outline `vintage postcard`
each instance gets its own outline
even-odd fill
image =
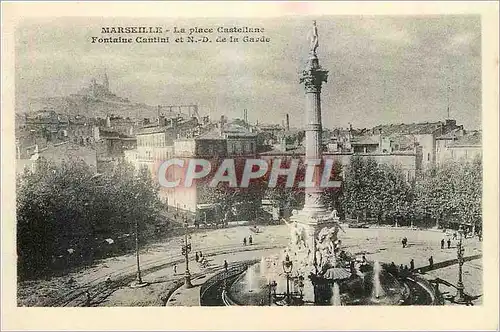
[[[497,3],[308,3],[304,2],[166,3],[4,3],[2,30],[2,315],[3,329],[84,329],[313,330],[386,329],[417,330],[498,329],[498,30]]]

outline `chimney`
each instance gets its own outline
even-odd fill
[[[287,112],[286,117],[286,130],[289,131],[290,131],[289,115]]]
[[[445,120],[445,124],[446,130],[447,132],[452,130],[456,128],[457,127],[456,124],[456,120],[451,119],[447,119]]]
[[[379,128],[379,152],[383,152],[383,143],[382,132],[382,128]]]
[[[223,131],[224,123],[222,117],[219,123],[219,135],[222,136],[223,136]]]
[[[166,117],[162,114],[160,115],[159,116],[159,126],[166,126]]]
[[[173,118],[172,120],[172,124],[174,129],[177,129],[178,122],[178,118]]]

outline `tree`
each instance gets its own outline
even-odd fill
[[[70,161],[57,166],[42,160],[37,163],[36,172],[26,172],[18,179],[17,196],[17,214],[18,268],[20,277],[35,277],[51,271],[57,261],[63,267],[73,264],[79,264],[85,261],[90,261],[101,254],[103,241],[108,238],[116,239],[125,233],[131,233],[136,218],[140,220],[142,229],[156,220],[162,205],[157,194],[157,187],[153,185],[152,179],[146,171],[141,171],[136,177],[133,167],[124,163],[116,166],[112,171],[99,175],[83,161]]]
[[[359,218],[361,216],[366,217],[369,211],[374,209],[378,211],[378,202],[375,200],[374,195],[377,190],[377,164],[372,158],[362,158],[359,156],[353,155],[346,170],[343,191],[343,204],[347,214],[355,218]]]
[[[388,218],[395,221],[411,214],[411,204],[413,197],[411,184],[408,183],[400,167],[392,165],[378,164],[373,158],[363,158],[359,156],[353,156],[349,165],[346,170],[345,179],[343,183],[342,201],[347,213],[356,218],[361,217],[374,216],[380,222]]]
[[[379,165],[378,190],[374,198],[379,202],[378,209],[379,222],[383,217],[384,221],[388,218],[394,220],[395,225],[397,225],[398,218],[409,217],[411,209],[412,189],[410,183],[407,182],[401,168],[391,165],[383,165]]]
[[[457,207],[456,212],[457,219],[462,223],[472,225],[472,231],[475,232],[477,228],[482,229],[481,225],[482,221],[482,166],[481,159],[478,158],[469,163],[465,163],[460,169],[459,180],[456,188],[456,192],[455,196],[458,201],[455,205]]]
[[[442,221],[455,222],[467,224],[474,227],[480,226],[481,220],[482,174],[482,166],[480,158],[471,162],[463,161],[456,162],[451,161],[432,169],[425,173],[423,177],[416,182],[415,187],[415,210],[419,216],[427,216],[434,220],[436,227],[440,227]]]
[[[343,198],[343,186],[344,186],[343,182],[340,188],[325,188],[322,194],[322,202],[327,206],[329,210],[337,210],[338,214],[341,218],[345,216],[343,205],[342,206]],[[335,160],[333,163],[331,174],[330,181],[343,181],[342,172],[342,164]]]

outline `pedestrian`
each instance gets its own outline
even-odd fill
[[[86,307],[90,307],[91,302],[91,298],[90,294],[88,290],[86,290],[85,295],[86,296],[85,305]]]
[[[365,264],[366,264],[367,261],[365,255],[363,255],[362,258],[362,263]]]
[[[350,262],[350,270],[351,276],[355,276],[356,275],[355,262],[356,261],[352,260]]]
[[[404,246],[406,249],[408,241],[407,237],[404,237]]]
[[[399,270],[402,272],[404,268],[403,265],[404,264],[400,264]]]
[[[415,268],[414,261],[413,257],[410,262],[410,271],[413,271]]]
[[[227,273],[228,270],[228,264],[226,260],[224,260],[224,268]]]
[[[455,231],[453,234],[453,240],[456,240],[457,238],[457,234]]]
[[[441,249],[444,249],[445,240],[443,238],[441,241]]]
[[[429,261],[428,259],[429,263],[429,268],[432,269],[433,269],[433,265],[434,261],[433,260],[433,256],[430,256]]]
[[[249,245],[252,245],[253,241],[251,234],[249,237]]]
[[[390,268],[390,272],[395,276],[398,277],[398,268],[395,264],[394,262],[391,262]]]
[[[246,236],[243,240],[243,245],[245,245],[246,247],[247,241]]]
[[[402,248],[405,248],[405,242],[404,237],[401,242],[402,244]]]
[[[199,256],[197,251],[195,254],[195,259],[197,263],[199,260]]]
[[[451,247],[451,239],[448,238],[447,243],[447,248],[450,249]]]
[[[174,264],[173,271],[174,269],[174,275],[178,274],[177,273],[177,264]]]
[[[112,284],[111,283],[111,278],[108,276],[105,281],[106,285]]]

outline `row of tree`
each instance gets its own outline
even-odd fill
[[[414,177],[407,178],[400,167],[382,164],[378,164],[372,159],[363,158],[354,156],[346,170],[342,190],[337,194],[338,208],[352,218],[359,219],[374,218],[379,222],[406,223],[410,225],[423,226],[454,227],[453,224],[463,224],[470,225],[473,229],[481,228],[482,218],[482,168],[481,159],[476,159],[472,161],[451,161],[430,169],[425,172]]]
[[[146,234],[153,228],[163,205],[157,195],[157,188],[147,170],[141,170],[137,175],[132,166],[124,163],[118,165],[111,171],[99,175],[83,161],[68,162],[57,166],[42,160],[37,163],[36,172],[27,171],[17,179],[17,237],[18,273],[21,278],[38,277],[59,266],[77,265],[103,255],[109,248],[125,250],[132,248],[135,231],[135,221],[139,219],[141,228]]]
[[[374,159],[353,155],[348,166],[343,170],[339,163],[334,163],[331,180],[342,180],[342,188],[331,188],[324,191],[322,199],[329,208],[337,210],[341,218],[350,218],[364,221],[368,219],[382,223],[403,224],[422,227],[441,226],[452,226],[447,224],[465,224],[480,228],[481,220],[482,168],[481,159],[470,161],[451,161],[415,176],[409,176],[398,166],[377,163]],[[265,198],[275,202],[286,215],[293,209],[300,209],[304,202],[304,190],[296,187],[288,188],[284,185],[285,177],[280,177],[278,185],[274,188],[268,188],[265,177],[258,182],[251,183],[250,188],[227,188],[223,186],[212,188],[200,186],[201,198],[205,203],[220,204],[221,216],[227,216],[236,205],[246,204],[254,209]],[[299,168],[296,181],[303,179],[305,168]]]

